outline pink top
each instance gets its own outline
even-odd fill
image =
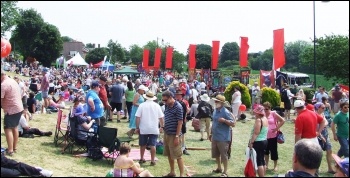
[[[65,91],[64,94],[64,99],[68,101],[70,96],[70,95],[69,91]]]
[[[41,84],[41,91],[48,91],[49,89],[49,74],[45,74],[42,79]]]
[[[3,109],[5,114],[13,115],[23,111],[23,107],[22,100],[20,92],[20,88],[15,80],[6,76],[5,75],[6,78],[2,81],[1,86],[1,97],[2,101],[1,106]]]
[[[267,117],[268,121],[268,128],[267,139],[273,138],[277,137],[277,132],[273,132],[271,131],[277,127],[276,123],[277,125],[276,121],[277,123],[277,119],[274,118],[276,112],[274,111],[270,111],[270,115]]]

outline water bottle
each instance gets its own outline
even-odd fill
[[[94,123],[93,126],[94,133],[97,133],[98,126],[96,126],[98,125]]]

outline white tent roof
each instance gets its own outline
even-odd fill
[[[85,61],[81,56],[79,52],[77,53],[76,53],[74,57],[67,61],[66,60],[66,64],[69,64],[67,65],[71,64],[72,61],[74,63],[71,65],[78,66],[85,65],[83,66],[89,65],[89,64],[85,62]]]

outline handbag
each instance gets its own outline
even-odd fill
[[[279,144],[283,144],[285,142],[285,138],[283,132],[279,130],[277,132],[277,141]],[[277,127],[277,119],[275,123],[276,125],[276,129]]]

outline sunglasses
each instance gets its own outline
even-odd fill
[[[325,109],[325,107],[320,107],[320,109]]]
[[[350,107],[343,107],[343,109],[348,109]]]
[[[265,109],[267,108],[263,109],[266,111],[271,110],[269,109]]]

